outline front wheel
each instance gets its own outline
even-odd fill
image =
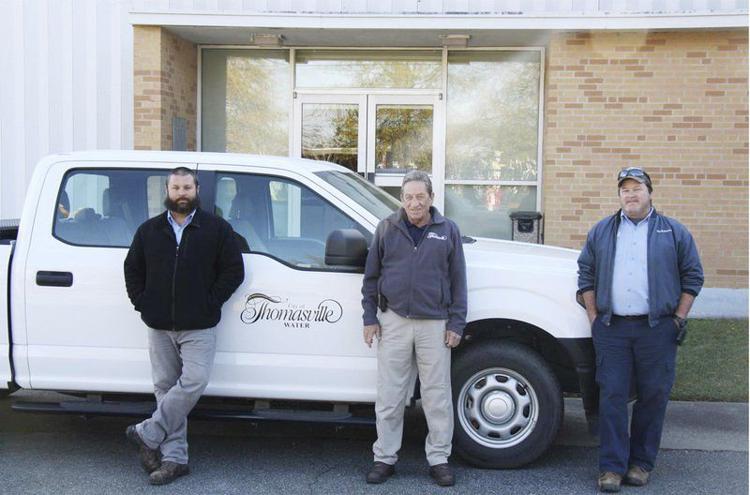
[[[498,340],[481,342],[457,356],[452,367],[452,383],[454,406],[454,447],[457,453],[471,464],[485,468],[514,468],[530,463],[544,453],[554,441],[562,421],[563,405],[561,389],[556,377],[544,360],[533,350],[514,342]]]

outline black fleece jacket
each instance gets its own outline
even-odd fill
[[[211,328],[217,325],[221,316],[221,307],[244,280],[244,269],[242,257],[230,224],[222,219],[199,209],[183,232],[180,245],[176,245],[176,237],[165,212],[144,222],[136,232],[124,264],[125,281],[128,295],[136,310],[140,312],[142,320],[151,328],[166,330],[190,330]]]

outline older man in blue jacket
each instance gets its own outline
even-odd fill
[[[457,226],[432,207],[433,193],[429,175],[420,171],[411,171],[404,178],[401,192],[402,208],[378,224],[367,259],[363,284],[364,340],[369,347],[377,336],[378,373],[377,396],[375,408],[378,438],[373,446],[374,464],[367,476],[367,483],[381,483],[394,473],[397,453],[401,446],[405,402],[414,368],[419,371],[422,403],[429,429],[425,448],[430,474],[440,486],[451,486],[456,481],[447,460],[451,453],[453,426],[453,409],[450,378],[451,348],[459,344],[465,324],[467,306],[466,271],[461,235]]]
[[[579,286],[591,324],[597,364],[596,378],[600,388],[600,412],[599,489],[604,492],[618,492],[622,482],[636,486],[645,486],[654,467],[659,446],[666,409],[675,374],[676,347],[684,337],[688,313],[703,284],[703,271],[695,242],[686,228],[678,222],[655,211],[651,203],[652,184],[649,175],[642,168],[628,167],[618,173],[618,193],[622,210],[596,224],[591,230],[579,258]],[[628,402],[632,376],[635,380],[637,397],[628,435]]]

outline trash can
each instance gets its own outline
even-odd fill
[[[512,225],[512,233],[511,240],[525,242],[541,244],[542,242],[541,224],[542,214],[535,211],[517,211],[510,214]]]

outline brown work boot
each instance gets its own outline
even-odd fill
[[[610,493],[619,492],[620,490],[622,480],[622,476],[616,473],[610,472],[604,472],[599,475],[598,484],[599,490],[602,492],[606,492]]]
[[[389,464],[377,461],[376,461],[367,475],[366,479],[367,483],[374,484],[379,484],[384,482],[391,476],[395,473],[395,467]]]
[[[164,461],[160,468],[150,474],[149,479],[149,483],[153,485],[164,485],[170,483],[181,476],[189,474],[189,468],[188,464],[181,464],[170,461]]]
[[[643,486],[647,484],[649,479],[650,473],[643,468],[639,466],[635,465],[631,465],[628,470],[624,478],[623,483],[634,486]]]
[[[139,455],[139,459],[142,467],[148,474],[160,468],[161,464],[161,453],[159,449],[151,449],[145,444],[138,433],[135,425],[131,425],[126,428],[125,435],[129,442],[138,447]]]
[[[448,463],[444,463],[436,465],[430,467],[429,472],[430,475],[435,481],[439,486],[453,486],[455,483],[455,478],[453,472]]]

